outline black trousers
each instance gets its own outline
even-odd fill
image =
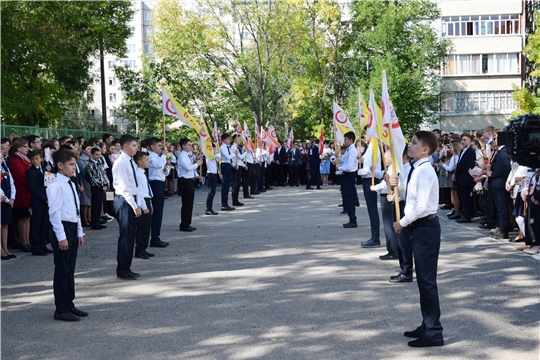
[[[503,188],[497,188],[491,187],[490,190],[493,196],[494,206],[497,212],[497,217],[499,228],[501,233],[507,233],[512,229],[510,226],[510,215],[508,206],[509,200],[509,193]]]
[[[378,194],[370,190],[371,182],[371,178],[362,178],[362,182],[364,197],[370,221],[371,235],[371,239],[375,241],[380,241],[380,223],[378,210],[377,203]],[[375,178],[375,184],[379,184],[379,179]],[[343,175],[341,181],[343,183]]]
[[[51,240],[51,245],[53,249],[55,267],[53,281],[53,290],[55,302],[56,312],[61,314],[68,312],[74,308],[75,288],[74,275],[78,250],[77,223],[66,222],[62,221],[68,244],[68,250],[60,250],[56,236],[51,225],[49,232],[49,236]]]
[[[401,273],[407,276],[412,276],[413,264],[413,254],[411,234],[411,226],[406,226],[399,235],[397,233],[399,265],[400,263]],[[400,215],[402,219],[404,216],[405,202],[400,200]],[[393,218],[396,219],[395,207],[393,207]]]
[[[266,168],[264,164],[260,165],[258,177],[257,187],[257,191],[262,191],[265,186],[265,176]]]
[[[311,165],[310,163],[310,173],[311,175],[307,185],[308,186],[317,185],[315,186],[320,187],[321,176],[320,175],[320,168],[319,164],[315,165]]]
[[[396,234],[392,224],[396,221],[396,215],[395,206],[393,202],[388,202],[386,195],[381,194],[380,196],[381,212],[383,224],[384,231],[386,240],[386,246],[388,253],[394,256],[398,257],[398,234]]]
[[[206,210],[209,211],[209,210],[213,210],[213,202],[215,195],[219,179],[217,174],[209,173],[207,173],[206,178],[206,182],[208,189],[208,194],[206,202]]]
[[[472,216],[473,206],[473,200],[471,195],[470,194],[472,190],[472,186],[459,186],[458,189],[458,193],[460,200],[461,205],[461,209],[463,213],[463,218],[466,219],[470,220]]]
[[[248,163],[249,183],[249,194],[255,194],[257,191],[257,185],[259,170],[259,164],[252,164]]]
[[[267,166],[265,172],[264,171],[265,186],[267,189],[272,187],[273,185],[273,180],[274,164],[271,164]]]
[[[131,267],[133,256],[135,237],[135,214],[133,209],[122,196],[115,196],[114,203],[114,207],[117,215],[117,219],[119,226],[119,234],[117,250],[117,270],[116,268],[117,275],[126,275],[131,273]]]
[[[416,271],[417,283],[420,295],[420,307],[423,320],[422,326],[426,331],[426,335],[430,337],[441,337],[443,329],[440,322],[440,309],[437,284],[436,280],[437,274],[437,268],[440,246],[441,229],[438,216],[428,220],[418,220],[410,225],[411,229],[414,260]]]
[[[164,206],[165,181],[153,180],[149,182],[153,196],[151,201],[152,201],[153,212],[151,218],[151,241],[156,242],[160,240],[160,235],[162,223]],[[183,190],[179,180],[178,184],[180,189],[182,189],[182,196],[184,196]]]
[[[289,185],[294,186],[296,186],[298,183],[298,172],[299,168],[298,165],[294,165],[294,164],[289,166]]]
[[[48,211],[48,206],[45,205],[44,207],[32,207],[32,215],[30,219],[30,243],[33,248],[44,248],[49,241],[49,231],[50,225]]]
[[[193,179],[179,178],[180,184],[182,188],[182,201],[181,216],[181,220],[180,227],[186,227],[190,226],[192,219],[193,206],[194,202],[195,183]]]
[[[96,186],[91,186],[91,227],[100,227],[101,214],[103,199],[103,188]]]
[[[233,169],[231,164],[226,163],[222,163],[221,166],[222,177],[221,200],[222,207],[228,206],[228,197],[229,191],[232,181],[232,171]]]
[[[249,191],[250,178],[251,174],[249,166],[251,164],[248,164],[248,168],[243,170],[242,182],[243,194],[244,198],[246,198],[250,196]]]
[[[135,218],[136,231],[136,241],[135,250],[136,252],[141,251],[147,249],[149,244],[151,227],[152,215],[153,214],[151,200],[150,198],[145,198],[146,206],[151,211],[147,214],[143,214],[137,218]]]
[[[233,204],[237,202],[238,202],[239,191],[243,176],[244,172],[244,168],[242,167],[238,167],[238,169],[234,168],[233,169],[233,175],[232,192],[232,196]]]
[[[356,172],[344,172],[342,178],[341,186],[343,202],[343,210],[348,214],[349,218],[349,222],[353,223],[357,223],[357,218],[355,214],[355,205],[357,197],[356,187],[355,183],[356,177]]]

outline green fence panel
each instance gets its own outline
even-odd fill
[[[25,137],[31,135],[37,135],[44,139],[60,138],[67,135],[72,135],[74,138],[82,135],[85,139],[89,139],[93,137],[102,138],[102,135],[107,132],[99,131],[92,131],[84,129],[47,128],[41,128],[38,126],[30,126],[10,125],[2,123],[0,129],[0,137]],[[120,138],[124,133],[110,133],[116,138]],[[145,138],[145,135],[141,136]],[[137,136],[139,135],[131,134]]]

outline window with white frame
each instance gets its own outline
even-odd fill
[[[116,101],[116,93],[109,93],[109,101],[114,102]]]
[[[136,45],[134,44],[126,44],[126,52],[131,53],[136,51]]]
[[[449,76],[462,75],[479,75],[502,74],[519,74],[520,70],[520,54],[516,53],[506,53],[504,54],[483,54],[461,55],[452,55],[447,58],[443,71],[443,75]]]
[[[152,36],[152,27],[149,26],[145,26],[144,29],[145,38],[150,38],[148,37]]]
[[[115,111],[115,109],[110,109],[109,112],[109,116],[112,118],[114,118],[116,114]]]
[[[130,68],[135,68],[136,66],[136,60],[126,60],[125,63],[125,67]]]
[[[109,85],[116,85],[116,77],[109,77]]]
[[[519,14],[506,15],[493,15],[471,16],[462,16],[442,17],[442,37],[448,37],[473,36],[488,36],[511,35],[520,34],[520,25]]]
[[[151,11],[149,10],[145,10],[144,13],[144,21],[151,21]]]
[[[145,44],[145,53],[151,53],[153,49],[152,44]]]
[[[496,111],[507,110],[511,111],[515,110],[516,106],[515,102],[512,97],[513,91],[489,91],[487,92],[459,92],[447,93],[443,98],[441,109],[444,112],[455,112],[478,111]]]
[[[110,69],[115,67],[116,66],[116,62],[114,61],[108,61],[108,68]]]

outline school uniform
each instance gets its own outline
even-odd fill
[[[401,233],[397,235],[398,253],[400,268],[401,269],[400,273],[407,277],[412,277],[413,263],[413,255],[411,234],[410,227],[408,226],[403,229]],[[404,164],[404,173],[399,175],[398,193],[400,213],[401,219],[405,214],[405,204],[407,181],[409,174],[411,170],[411,166],[409,162]],[[396,215],[395,206],[392,206],[392,218],[396,220]]]
[[[372,178],[371,165],[378,166],[381,162],[381,158],[379,148],[373,149],[371,142],[362,157],[363,167],[357,171],[362,178],[363,193],[370,221],[371,235],[370,239],[361,244],[366,247],[375,246],[380,246],[380,223],[377,205],[377,194],[370,189],[372,182]],[[372,151],[376,151],[378,154],[376,163],[372,164]],[[374,185],[379,184],[380,179],[375,176]]]
[[[103,202],[103,198],[104,192],[103,187],[105,187],[107,183],[103,170],[101,163],[98,162],[90,158],[86,171],[89,181],[91,188],[91,228],[99,230],[106,227],[100,224],[101,218],[101,211]]]
[[[146,174],[145,170],[141,168],[137,168],[136,173],[138,184],[138,203],[143,213],[142,215],[135,219],[136,233],[135,255],[139,257],[144,257],[149,244],[151,227],[152,215],[153,210],[151,202],[153,193]],[[149,214],[144,214],[145,210],[149,210]]]
[[[231,160],[232,169],[233,173],[232,194],[233,205],[237,205],[237,206],[241,204],[238,199],[240,186],[244,177],[245,167],[244,161],[246,154],[243,150],[243,148],[238,149],[238,154],[234,156]],[[234,153],[237,149],[237,145],[234,143],[231,147],[231,152]]]
[[[207,169],[206,176],[206,184],[208,188],[208,193],[206,203],[206,212],[213,212],[213,202],[215,195],[219,179],[218,170],[218,159],[221,155],[216,153],[213,160],[206,156],[206,165]]]
[[[296,148],[293,148],[288,151],[287,155],[289,159],[288,163],[289,169],[289,185],[292,186],[298,186],[298,171],[300,164],[301,157],[300,150]]]
[[[458,192],[463,214],[461,222],[470,222],[472,217],[473,205],[473,200],[471,195],[471,191],[475,185],[474,180],[468,171],[474,167],[475,167],[476,159],[476,154],[473,148],[470,146],[461,151],[455,172],[456,183],[458,187]],[[460,214],[456,214],[458,217]]]
[[[260,164],[259,168],[257,186],[257,192],[264,192],[266,191],[265,184],[265,176],[267,165],[267,160],[268,154],[265,148],[259,148],[258,150],[257,148],[256,156],[259,160]]]
[[[355,145],[351,144],[347,149],[342,157],[339,158],[339,164],[338,170],[342,172],[342,177],[341,186],[343,202],[343,209],[349,217],[349,225],[356,227],[357,223],[357,218],[355,214],[355,205],[357,197],[356,186],[356,174],[358,167],[357,149]]]
[[[74,309],[75,288],[74,275],[78,251],[78,238],[83,236],[83,231],[80,216],[80,202],[76,192],[76,185],[67,177],[59,173],[46,190],[49,208],[48,212],[51,225],[49,235],[54,255],[54,261],[55,267],[53,285],[56,313],[61,314],[68,313]],[[68,250],[59,250],[59,241],[67,240],[68,246]]]
[[[8,204],[10,200],[15,200],[16,190],[15,184],[12,176],[6,161],[1,164],[1,171],[6,175],[2,175],[1,179],[0,188],[0,195],[7,197],[1,205],[0,221],[2,225],[6,225],[11,224],[12,218],[12,208]]]
[[[436,282],[438,257],[439,258],[441,229],[437,215],[439,195],[438,177],[430,163],[430,158],[426,157],[416,161],[410,171],[406,194],[405,214],[399,222],[401,226],[405,227],[409,226],[411,232],[413,252],[418,287],[420,294],[420,303],[422,318],[421,332],[425,332],[420,340],[442,342],[442,326],[440,322],[440,310],[437,284]]]
[[[198,165],[193,163],[187,152],[182,151],[177,161],[178,167],[178,175],[181,187],[182,187],[182,201],[181,216],[180,231],[192,231],[196,229],[191,227],[194,198],[195,184],[195,171],[198,167]]]
[[[46,188],[44,185],[44,169],[40,166],[33,166],[26,171],[26,178],[29,190],[31,194],[30,203],[30,207],[32,210],[32,215],[30,219],[30,243],[32,247],[32,255],[47,255],[50,251],[46,245],[49,241],[49,220]]]
[[[117,252],[117,267],[116,272],[118,277],[132,280],[136,278],[131,269],[135,238],[135,211],[139,205],[137,201],[138,191],[138,181],[136,177],[136,165],[130,156],[123,152],[115,162],[112,169],[113,175],[113,184],[115,192],[114,206],[119,226],[119,234]]]
[[[221,165],[222,177],[221,200],[222,208],[229,208],[228,199],[228,195],[229,191],[232,181],[233,174],[232,172],[233,170],[231,162],[235,156],[234,151],[231,151],[231,147],[223,143],[220,148],[220,153],[222,160]]]
[[[165,155],[153,152],[149,152],[149,158],[148,177],[150,186],[153,194],[152,199],[153,212],[151,219],[151,242],[153,245],[164,243],[160,238],[164,207],[166,174],[164,170],[167,163],[167,159]]]
[[[253,151],[247,150],[245,159],[247,166],[247,170],[245,173],[244,185],[243,188],[244,198],[250,198],[250,195],[256,194],[257,176],[258,175],[256,161]]]
[[[314,144],[310,148],[308,154],[308,161],[310,168],[311,173],[310,174],[310,178],[307,184],[306,189],[311,189],[311,185],[316,185],[318,190],[320,187],[320,183],[321,179],[320,172],[320,168],[319,147]]]

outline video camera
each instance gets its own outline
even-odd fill
[[[511,120],[510,124],[503,129],[503,131],[498,133],[497,141],[498,145],[505,145],[506,149],[512,160],[523,166],[534,168],[540,168],[540,116],[535,114],[518,115],[518,118]]]

